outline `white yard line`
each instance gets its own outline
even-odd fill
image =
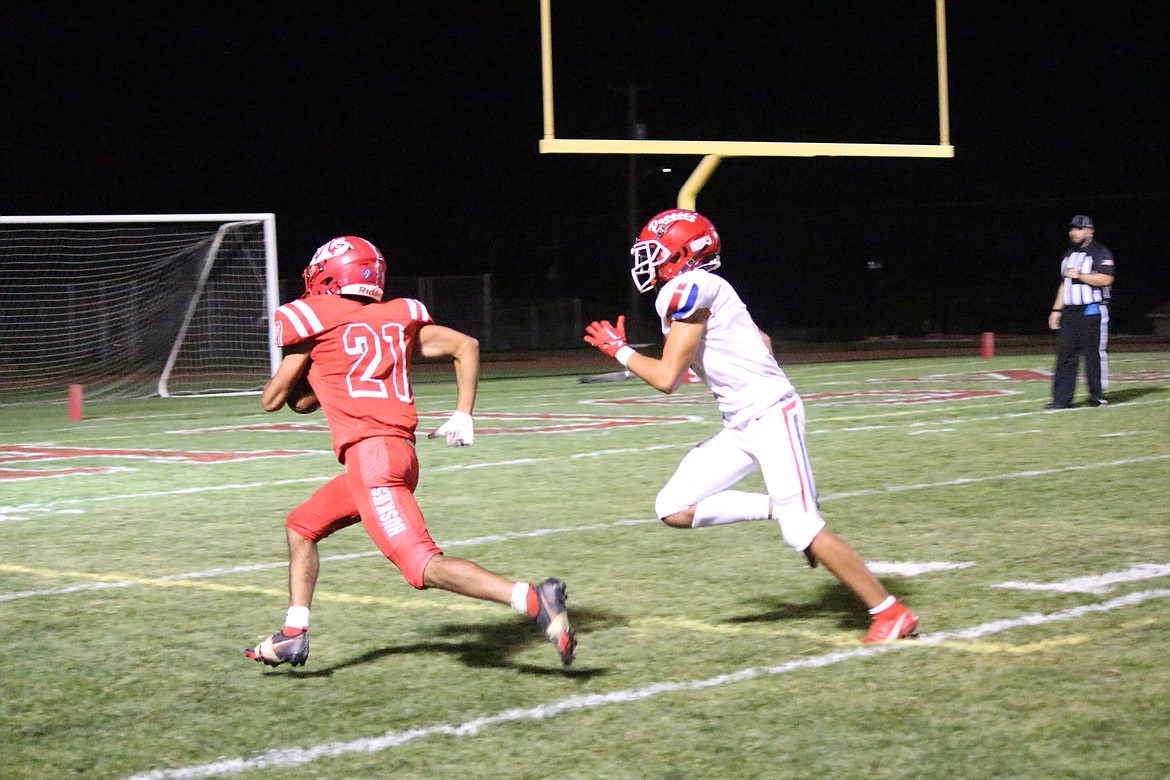
[[[822,427],[810,429],[810,433],[828,433],[883,428],[934,426],[992,422],[1000,420],[1034,416],[1050,416],[1056,414],[1095,413],[1087,409],[1047,410],[1040,408],[1033,408],[1026,411],[974,415],[941,420],[932,420],[919,422],[895,420],[889,425],[860,426],[836,428]],[[849,421],[861,421],[882,418],[906,418],[922,412],[933,412],[938,410],[938,404],[920,404],[915,407],[902,406],[884,411],[875,410],[872,406],[864,407],[864,411],[853,414],[846,413],[850,407],[840,405],[821,404],[815,399],[806,402],[806,407],[814,408],[817,425],[823,426]],[[962,405],[958,402],[947,403],[947,412],[972,410],[987,411],[993,403],[997,408],[1012,405],[1041,406],[1035,399],[998,397],[972,401]],[[1121,402],[1111,405],[1109,409],[1123,409],[1147,405],[1170,403],[1170,398],[1164,398]]]
[[[14,516],[18,513],[45,512],[56,511],[57,507],[79,506],[84,504],[158,497],[174,496],[231,490],[251,489],[317,482],[323,483],[334,477],[315,477],[308,477],[260,482],[223,484],[162,491],[150,491],[141,493],[109,495],[57,500],[43,503],[9,506],[0,506],[0,522],[28,519]]]
[[[917,422],[903,419],[922,413],[937,411],[937,404],[924,404],[908,407],[904,406],[883,410],[867,407],[863,409],[823,404],[813,399],[806,401],[806,406],[817,407],[817,427],[808,429],[808,435],[860,432],[879,430],[896,430],[903,427],[911,429],[927,426],[944,426],[991,422],[1007,419],[1054,414],[1053,410],[1033,409],[1028,411],[973,415],[948,419]],[[948,404],[947,411],[986,411],[991,403],[1001,406],[1007,405],[1036,404],[1035,398],[999,398],[980,400],[966,405]],[[138,440],[166,436],[169,432],[139,433],[93,437],[85,439],[86,446],[107,441]],[[1113,408],[1121,408],[1170,403],[1170,398],[1128,401],[1116,404]],[[879,418],[897,418],[886,424],[866,424],[829,427],[838,424]],[[718,425],[719,421],[712,408],[707,424]],[[704,423],[703,415],[690,415],[692,422]],[[247,415],[245,419],[270,420],[263,415]],[[1099,435],[1136,435],[1141,432],[1105,433]],[[64,446],[59,442],[37,442],[45,446]],[[615,394],[619,397],[631,397],[630,388],[624,388],[627,392]],[[325,435],[324,431],[313,431],[305,435]],[[662,395],[664,405],[669,407],[672,403]],[[118,424],[111,422],[103,424],[103,429]],[[529,406],[549,406],[558,404],[529,404]],[[11,434],[22,438],[22,444],[27,434]],[[485,413],[491,410],[485,405],[480,411]],[[998,437],[1018,433],[996,433]],[[1075,410],[1058,410],[1062,413],[1079,411]],[[77,429],[58,429],[75,433]],[[0,434],[1,442],[9,434]],[[909,430],[908,435],[915,435],[915,430]],[[671,446],[692,446],[688,444]],[[5,507],[0,507],[1,515]]]
[[[1005,582],[992,586],[997,588],[1064,593],[1088,593],[1100,595],[1113,590],[1119,584],[1143,580],[1170,576],[1170,564],[1136,563],[1121,571],[1079,577],[1055,583],[1041,583],[1014,581]]]
[[[41,589],[0,594],[0,602],[36,597],[66,595],[75,593],[108,589],[144,586],[171,581],[206,579],[287,567],[287,561],[277,561],[166,575],[139,581],[102,581],[82,583],[50,589]],[[524,532],[508,532],[445,542],[439,539],[440,548],[450,548],[504,542],[516,539],[528,539],[560,534],[586,532],[639,525],[658,524],[657,519],[629,519],[610,522],[559,528],[547,528]],[[869,568],[876,574],[897,574],[908,578],[927,573],[967,568],[976,564],[972,562],[868,562]],[[383,555],[378,549],[364,552],[323,556],[321,562],[345,561]]]
[[[675,693],[710,689],[767,677],[823,668],[892,651],[971,640],[1021,627],[1033,627],[1138,605],[1150,600],[1170,597],[1170,588],[1133,593],[1104,602],[1084,605],[1052,613],[1035,613],[993,621],[963,629],[921,635],[917,641],[903,641],[885,645],[865,646],[790,661],[776,666],[750,667],[699,680],[651,683],[645,686],[601,694],[586,694],[524,708],[516,708],[474,718],[458,724],[422,725],[346,742],[336,741],[306,747],[274,748],[247,758],[223,758],[208,764],[177,768],[153,770],[135,775],[129,780],[184,780],[237,774],[256,769],[271,768],[284,769],[356,753],[376,753],[435,736],[472,737],[489,727],[527,721],[542,721],[564,714],[612,705],[628,704]]]
[[[912,577],[931,572],[956,570],[969,568],[976,565],[975,562],[874,562],[867,561],[867,566],[873,574],[894,574],[905,577]]]
[[[53,589],[43,589],[0,594],[0,602],[43,596],[51,596],[106,589],[145,586],[155,582],[204,579],[287,567],[287,561],[279,561],[218,568],[208,570],[161,576],[145,581],[89,582]],[[659,522],[651,519],[634,519],[562,528],[540,529],[527,532],[509,532],[446,542],[438,541],[441,547],[448,548],[509,541],[513,539],[534,538],[558,534],[584,532],[626,526],[649,524]],[[321,557],[322,562],[352,560],[383,555],[378,549],[359,553],[341,554]],[[898,566],[912,566],[915,564],[891,564]],[[921,564],[928,567],[933,567],[939,564]],[[937,570],[929,568],[923,571]]]
[[[141,583],[118,581],[120,582],[89,582],[60,588],[23,591],[5,594],[0,594],[0,602],[45,596],[55,596],[81,592],[87,592],[115,588],[135,587]]]
[[[336,475],[330,475],[270,481],[201,486],[165,491],[151,491],[140,493],[84,497],[0,507],[0,523],[26,520],[25,514],[62,511],[66,508],[93,503],[184,495],[232,490],[260,489],[286,485],[310,483],[324,483]],[[1040,470],[1030,470],[978,477],[966,477],[928,483],[889,486],[820,496],[820,501],[826,501],[995,481],[1043,476],[1060,473],[1152,462],[1170,459],[1170,454],[1155,454],[1138,457],[1080,465],[1072,465]],[[429,469],[428,474],[513,465],[529,465],[533,463],[555,461],[556,457],[522,459],[484,463],[440,466]],[[672,445],[657,445],[645,447],[578,453],[566,456],[571,459],[617,453],[652,452],[671,447],[692,447],[691,443]]]
[[[860,490],[821,496],[821,501],[890,494],[909,491],[976,484],[987,482],[1037,477],[1060,473],[1136,464],[1170,459],[1170,454],[1155,454],[1092,464],[1074,465],[1038,470],[1030,470],[977,477],[966,477],[936,482]]]

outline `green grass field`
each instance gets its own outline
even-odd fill
[[[660,397],[640,383],[580,384],[574,375],[485,379],[481,385],[475,447],[456,449],[422,438],[420,501],[439,545],[514,579],[563,578],[580,643],[576,663],[567,670],[535,627],[505,607],[409,587],[357,526],[324,541],[308,665],[270,669],[243,658],[242,649],[280,626],[286,604],[285,514],[338,470],[321,415],[263,414],[255,397],[90,403],[83,421],[70,424],[62,404],[0,407],[0,650],[0,778],[776,778],[1170,778],[1170,354],[1112,354],[1111,407],[1045,413],[1051,353],[1036,355],[796,364],[786,368],[807,402],[809,446],[826,519],[920,615],[921,638],[875,649],[859,645],[868,616],[824,569],[810,570],[770,522],[679,532],[653,520],[654,497],[688,447],[717,431],[718,414],[701,386]],[[430,381],[415,388],[425,430],[436,426],[454,401],[454,384]]]

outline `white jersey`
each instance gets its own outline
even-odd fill
[[[673,321],[687,318],[703,308],[710,311],[705,332],[691,367],[713,393],[727,428],[741,428],[754,417],[794,392],[792,385],[764,343],[757,327],[744,304],[729,282],[705,270],[698,269],[683,273],[661,287],[656,298],[656,310],[661,320],[662,332],[667,335]]]

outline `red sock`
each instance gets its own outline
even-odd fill
[[[307,631],[307,629],[284,626],[282,629],[282,633],[286,636],[290,637],[297,636]]]
[[[536,617],[539,612],[539,600],[535,589],[530,584],[527,595],[527,611],[530,617]]]

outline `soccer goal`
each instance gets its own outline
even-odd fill
[[[69,384],[82,384],[86,399],[247,393],[260,391],[281,359],[270,330],[279,292],[274,214],[91,215],[87,216],[0,216],[0,403],[67,399]]]

